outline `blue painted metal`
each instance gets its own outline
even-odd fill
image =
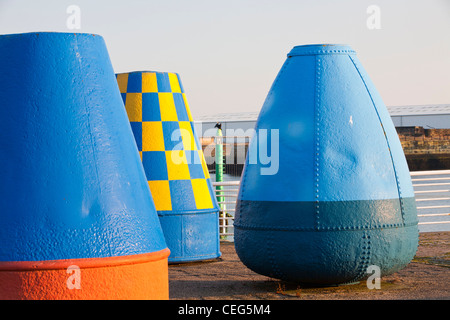
[[[93,34],[37,33],[0,35],[0,129],[0,208],[0,261],[36,261],[66,259],[112,257],[154,252],[167,248],[137,149],[118,88],[114,73],[103,38]]]
[[[322,284],[339,284],[357,281],[370,275],[365,272],[369,265],[379,265],[382,276],[397,271],[409,263],[417,250],[418,240],[417,216],[411,179],[402,148],[389,114],[376,89],[351,48],[344,45],[307,45],[293,48],[273,84],[262,108],[256,126],[257,134],[262,130],[279,130],[279,170],[273,175],[261,174],[261,169],[268,166],[259,161],[252,163],[247,159],[242,176],[235,217],[235,248],[242,262],[252,270],[265,275],[289,281]],[[262,142],[252,138],[249,150],[257,150]]]

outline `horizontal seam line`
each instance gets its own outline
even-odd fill
[[[403,227],[408,227],[417,225],[419,221],[415,221],[408,224],[401,223],[393,224],[384,224],[372,226],[353,226],[331,227],[279,227],[255,225],[247,225],[236,223],[235,222],[233,226],[236,228],[251,230],[272,231],[341,231],[364,230],[370,230],[383,229]]]
[[[166,258],[170,255],[170,250],[166,248],[158,251],[148,253],[129,255],[108,257],[88,258],[82,258],[39,261],[8,261],[0,262],[0,271],[39,271],[48,270],[67,269],[70,265],[75,265],[81,268],[93,268],[112,267],[126,265],[131,265],[144,263],[162,260]]]

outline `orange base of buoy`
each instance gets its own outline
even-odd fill
[[[25,261],[13,262],[0,262],[0,300],[142,300],[146,299],[153,300],[165,300],[169,299],[168,276],[168,257],[171,252],[167,248],[160,251],[146,254],[118,257],[59,260],[36,262]]]

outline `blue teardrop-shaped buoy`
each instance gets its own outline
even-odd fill
[[[256,136],[252,139],[242,176],[235,217],[235,246],[239,257],[246,266],[258,273],[283,280],[319,284],[339,284],[357,281],[369,276],[366,269],[372,265],[379,266],[382,275],[390,274],[406,266],[414,256],[418,245],[417,213],[410,175],[401,145],[389,114],[376,89],[351,48],[344,45],[306,45],[293,48],[272,86],[260,113],[256,126]],[[271,161],[261,161],[261,150],[269,152]]]

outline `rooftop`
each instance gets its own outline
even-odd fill
[[[435,105],[425,105],[403,106],[387,106],[388,110],[391,116],[396,116],[419,115],[423,115],[446,114],[450,114],[450,104],[439,104]]]
[[[196,121],[203,122],[214,122],[247,121],[256,121],[259,114],[259,112],[241,112],[239,113],[223,113],[212,115],[208,115],[200,116],[196,118]]]
[[[401,106],[388,106],[387,108],[391,116],[423,115],[450,114],[450,104],[437,104],[435,105],[423,105]],[[222,113],[214,115],[206,115],[197,117],[195,121],[202,122],[221,122],[244,121],[256,121],[259,114],[259,112],[241,112],[237,113]]]

